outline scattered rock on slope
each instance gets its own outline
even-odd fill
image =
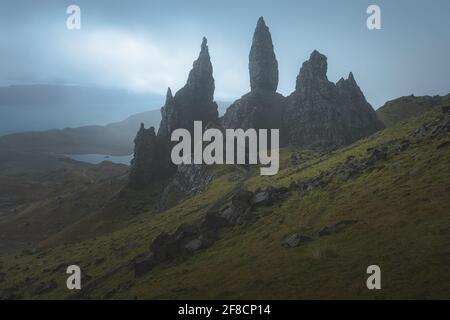
[[[251,222],[257,219],[257,215],[253,213],[253,209],[264,203],[255,203],[255,193],[241,189],[235,192],[231,199],[230,204],[217,212],[210,212],[204,217],[190,224],[186,224],[181,226],[172,234],[163,233],[156,237],[151,244],[149,252],[142,256],[136,258],[134,263],[135,273],[138,276],[149,271],[158,264],[179,258],[188,257],[199,250],[207,248],[213,244],[219,237],[219,232],[221,229],[228,228],[247,222]],[[276,199],[279,195],[288,191],[288,188],[269,188],[267,192],[272,199]]]
[[[304,236],[300,234],[296,233],[290,235],[285,238],[282,244],[284,247],[288,247],[290,248],[297,247],[301,245],[309,242],[313,240],[310,237]]]

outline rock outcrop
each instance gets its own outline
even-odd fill
[[[256,203],[253,201],[255,193],[241,189],[235,192],[231,198],[231,202],[225,207],[218,211],[210,211],[203,217],[189,224],[183,224],[172,234],[162,233],[155,238],[150,245],[149,251],[144,254],[137,257],[134,262],[135,275],[139,276],[148,272],[161,263],[188,258],[199,251],[208,248],[218,240],[222,231],[233,228],[234,226],[254,222],[258,219],[258,215],[252,212],[254,208],[268,204]],[[287,192],[287,189],[280,189],[272,188],[266,190],[269,196],[274,199],[279,197]]]
[[[213,70],[211,62],[206,38],[203,38],[201,49],[198,59],[193,63],[193,67],[189,74],[186,85],[173,96],[169,88],[165,105],[161,110],[162,119],[158,134],[158,138],[170,142],[170,135],[176,129],[183,128],[193,132],[194,121],[203,121],[204,127],[211,123],[215,124],[219,123],[218,116],[218,107],[214,99],[215,82],[213,76]]]
[[[327,79],[327,57],[315,50],[308,61],[304,62],[297,78],[296,89],[287,99],[287,108],[284,118],[289,144],[301,147],[331,150],[349,144],[373,133],[384,127],[377,117],[375,112],[365,98],[351,72],[348,79],[341,79],[336,85]]]
[[[162,153],[163,148],[157,139],[154,126],[146,130],[143,123],[140,128],[135,139],[134,159],[132,160],[129,178],[129,187],[136,189],[143,188],[153,181],[162,177],[167,173],[162,169],[164,166],[164,157]]]
[[[271,35],[269,29],[266,25],[264,20],[261,16],[259,19],[254,33],[252,45],[249,57],[249,67],[251,91],[255,91],[260,90],[270,92],[276,92],[278,85],[279,78],[278,69],[278,62],[275,55]]]
[[[156,135],[153,127],[147,130],[142,126],[135,140],[135,157],[132,163],[129,185],[135,188],[141,188],[147,186],[156,179],[167,178],[175,174],[177,169],[172,163],[170,157],[171,148],[173,144],[170,139],[172,132],[177,129],[183,128],[193,132],[194,121],[202,121],[204,126],[219,125],[218,110],[218,106],[213,100],[215,85],[213,74],[213,70],[211,62],[206,38],[203,38],[201,49],[198,59],[193,63],[193,67],[189,74],[186,85],[173,96],[170,87],[167,92],[165,105],[161,109],[162,120],[157,135]]]
[[[278,63],[274,51],[271,35],[269,29],[266,25],[262,16],[258,21],[256,29],[254,33],[253,41],[249,57],[249,67],[251,91],[232,104],[228,109],[222,120],[224,128],[241,128],[245,130],[250,128],[259,129],[282,129],[283,113],[285,106],[285,98],[280,94],[276,93],[278,82]]]
[[[169,208],[185,198],[193,195],[199,192],[205,191],[209,184],[213,180],[213,176],[205,165],[183,164],[179,166],[178,165],[176,173],[171,181],[164,190],[160,198],[158,205],[158,210],[163,210]]]
[[[173,131],[180,128],[186,129],[193,133],[194,121],[203,121],[204,129],[211,127],[233,129],[280,129],[280,146],[291,145],[306,148],[315,148],[323,150],[331,150],[354,142],[383,128],[383,124],[379,121],[375,112],[367,101],[351,73],[347,79],[341,79],[335,84],[327,79],[327,58],[317,51],[313,52],[309,60],[304,62],[297,79],[295,91],[287,98],[276,92],[278,84],[278,65],[269,29],[261,16],[257,23],[249,56],[250,91],[230,106],[220,122],[218,116],[218,107],[214,99],[215,82],[206,38],[203,38],[200,54],[189,74],[186,85],[174,95],[168,88],[166,102],[161,111],[162,118],[158,134],[154,134],[154,129],[145,130],[142,126],[136,138],[135,156],[130,175],[130,185],[138,187],[148,185],[152,180],[172,176],[177,170],[170,160],[171,147],[175,144],[169,140]],[[208,183],[210,179],[204,170],[191,166],[178,172],[180,183],[174,182],[177,197],[189,194],[191,190]],[[198,177],[185,185],[186,177]],[[169,200],[161,202],[171,203],[170,197],[164,197]]]

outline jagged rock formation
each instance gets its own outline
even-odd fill
[[[137,188],[147,186],[156,179],[169,177],[176,172],[176,168],[172,163],[170,159],[171,148],[173,144],[170,140],[171,134],[176,129],[183,128],[193,132],[194,121],[203,121],[204,127],[219,124],[217,105],[213,99],[215,87],[213,75],[213,70],[211,62],[206,38],[203,38],[201,49],[198,59],[193,63],[193,67],[189,74],[186,85],[173,96],[170,87],[167,92],[165,105],[161,109],[162,120],[157,135],[154,134],[154,128],[150,134],[141,127],[135,142],[135,158],[132,165],[130,176],[130,185]]]
[[[190,71],[186,85],[173,96],[169,88],[167,95],[166,104],[161,110],[162,118],[161,125],[158,132],[158,137],[169,142],[171,133],[176,129],[181,128],[185,128],[192,132],[193,130],[194,121],[203,121],[204,127],[210,123],[218,124],[218,107],[214,99],[215,82],[213,76],[213,70],[211,62],[206,38],[203,38],[201,49],[198,59],[194,62],[192,71]]]
[[[278,85],[279,76],[278,73],[278,63],[274,51],[271,35],[269,29],[266,25],[264,20],[262,17],[258,20],[256,29],[254,33],[252,45],[249,57],[249,63],[250,81],[251,91],[255,91],[260,90],[270,92],[276,92]]]
[[[129,187],[137,189],[147,186],[148,184],[156,179],[163,177],[166,173],[161,168],[165,159],[163,158],[161,153],[162,147],[157,140],[154,126],[146,130],[143,123],[141,126],[134,141],[135,142],[134,159],[132,160],[129,178]]]
[[[383,124],[378,119],[375,112],[365,98],[351,72],[348,79],[340,79],[336,85],[327,79],[327,58],[315,50],[308,61],[304,62],[297,80],[296,89],[287,99],[287,107],[284,120],[288,134],[288,140],[290,144],[307,148],[334,149],[354,142],[383,128]]]
[[[164,190],[159,201],[158,206],[159,210],[163,210],[169,208],[185,197],[193,195],[199,192],[205,191],[211,181],[212,181],[213,177],[209,172],[207,166],[203,165],[196,165],[192,164],[190,165],[184,164],[177,167],[177,171],[174,177],[167,187]]]
[[[249,67],[251,91],[238,100],[233,103],[228,109],[222,120],[224,128],[238,128],[247,129],[251,128],[260,129],[270,129],[272,128],[281,129],[285,102],[285,98],[276,92],[278,84],[278,63],[274,51],[271,35],[269,29],[266,25],[262,16],[258,21],[254,34],[253,41],[249,57]]]
[[[170,159],[171,148],[173,144],[170,140],[171,133],[176,129],[183,128],[193,132],[194,121],[203,121],[204,128],[213,127],[236,129],[280,129],[280,147],[288,144],[308,148],[318,148],[324,150],[331,150],[351,143],[383,128],[374,111],[364,97],[351,72],[348,79],[341,79],[335,84],[327,80],[327,57],[314,50],[309,60],[304,63],[297,78],[296,89],[287,99],[276,92],[278,84],[278,66],[269,29],[261,16],[257,23],[249,56],[249,70],[251,91],[232,104],[220,122],[218,116],[218,107],[214,100],[215,81],[206,38],[203,38],[200,54],[189,74],[186,85],[173,96],[169,87],[165,104],[161,111],[162,118],[158,134],[150,133],[141,128],[136,139],[136,150],[129,185],[140,186],[148,185],[152,180],[173,175],[177,171]],[[172,195],[188,195],[190,191],[198,185],[204,186],[209,176],[194,166],[187,166],[176,174],[172,188],[165,191],[170,197],[162,197],[162,204],[171,202]],[[194,182],[190,177],[197,177]]]

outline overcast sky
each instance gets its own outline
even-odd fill
[[[216,82],[216,100],[234,100],[249,91],[248,56],[252,36],[258,17],[263,16],[271,30],[280,70],[279,92],[286,95],[293,91],[297,74],[302,63],[315,48],[327,56],[329,65],[328,77],[333,82],[352,71],[370,103],[377,108],[387,100],[404,95],[443,94],[450,92],[450,18],[450,0],[421,1],[409,0],[382,1],[350,0],[276,0],[166,0],[162,1],[84,0],[73,1],[57,0],[0,0],[0,85],[39,83],[59,83],[117,87],[138,91],[147,91],[164,94],[168,85],[176,91],[184,84],[193,61],[198,54],[202,36],[208,37]],[[369,31],[366,26],[368,4],[378,4],[382,11],[382,30]],[[66,27],[66,9],[71,3],[81,6],[81,30],[69,31]]]

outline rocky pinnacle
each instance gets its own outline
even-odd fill
[[[170,86],[167,90],[166,96],[166,100],[165,104],[167,105],[173,102],[173,96]]]
[[[213,76],[213,69],[210,58],[209,51],[207,43],[207,40],[204,36],[201,46],[201,50],[198,58],[193,64],[193,68],[190,72],[185,88],[191,90],[194,95],[201,100],[206,101],[213,101],[213,97],[215,88],[215,84]]]
[[[249,66],[251,90],[254,91],[259,90],[271,92],[276,92],[278,84],[278,63],[275,56],[274,49],[270,32],[262,16],[258,21],[253,37],[253,41],[249,57]]]
[[[328,66],[327,61],[327,57],[316,50],[314,50],[310,56],[310,59],[304,62],[297,78],[296,86],[296,90],[306,90],[310,88],[310,87],[317,88],[324,84],[328,84],[327,74],[327,70]]]

